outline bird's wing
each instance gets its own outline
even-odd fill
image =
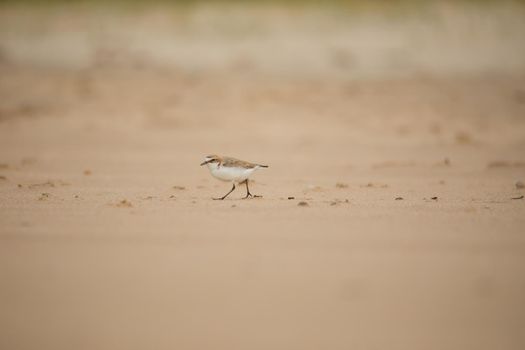
[[[230,157],[224,157],[222,161],[222,166],[229,167],[240,167],[244,168],[249,169],[255,168],[257,165],[252,163],[237,159]]]

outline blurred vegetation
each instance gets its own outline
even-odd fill
[[[227,7],[231,6],[254,7],[278,7],[292,9],[315,8],[313,9],[331,8],[337,11],[350,11],[354,13],[370,12],[377,13],[404,14],[412,12],[426,11],[435,5],[444,4],[450,5],[483,6],[499,7],[503,5],[513,4],[525,10],[525,0],[0,0],[0,7],[8,8],[17,7],[25,8],[29,7],[33,10],[53,11],[58,7],[79,7],[82,11],[101,8],[119,11],[142,11],[154,7],[172,8],[178,10],[190,10],[200,6]]]
[[[241,4],[245,5],[252,4],[268,4],[277,5],[281,4],[286,5],[292,4],[301,5],[331,5],[354,6],[378,6],[401,5],[409,5],[414,6],[435,3],[456,3],[460,2],[465,3],[473,3],[473,4],[510,2],[521,3],[525,3],[525,0],[514,0],[510,1],[492,0],[392,0],[0,0],[0,4],[21,4],[48,5],[57,4],[112,4],[145,5],[145,6],[158,4],[169,5],[215,4]]]

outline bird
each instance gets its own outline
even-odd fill
[[[251,194],[248,187],[249,177],[257,170],[261,168],[268,168],[268,166],[249,162],[226,156],[208,155],[200,165],[203,166],[206,164],[212,176],[222,181],[228,182],[232,182],[232,187],[230,191],[223,196],[218,198],[212,198],[215,200],[224,200],[228,195],[234,191],[236,187],[235,184],[245,184],[247,192],[245,197],[242,199],[246,199],[252,197],[257,198],[262,196]]]

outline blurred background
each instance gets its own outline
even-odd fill
[[[525,349],[525,293],[524,184],[525,178],[525,1],[440,1],[436,0],[344,1],[72,1],[4,0],[0,2],[0,281],[0,348],[5,349],[386,349]],[[237,191],[225,202],[209,200],[229,190],[198,166],[204,156],[215,152],[271,166],[255,176],[251,192],[265,196],[262,200],[240,201]]]
[[[61,126],[76,129],[90,127],[133,132],[148,129],[172,135],[183,130],[193,130],[206,139],[213,138],[213,149],[236,153],[239,148],[231,143],[249,138],[267,146],[296,146],[297,150],[314,151],[318,149],[315,141],[350,142],[347,146],[365,143],[412,142],[416,144],[441,144],[479,142],[523,144],[523,134],[515,124],[523,122],[524,102],[523,76],[525,69],[525,7],[521,1],[292,1],[144,2],[136,0],[111,2],[95,1],[2,1],[0,14],[1,114],[3,131],[12,123],[32,119],[37,127],[49,127],[51,118]],[[209,148],[196,146],[200,152],[209,153]]]
[[[159,146],[163,149],[179,148],[176,138],[196,151],[188,160],[211,152],[250,157],[249,147],[257,147],[263,159],[286,146],[294,150],[292,161],[312,152],[318,157],[348,148],[353,162],[382,162],[383,149],[376,160],[370,145],[388,145],[387,149],[402,147],[397,153],[420,152],[419,148],[402,148],[408,145],[445,146],[474,143],[505,147],[523,146],[523,114],[525,109],[523,79],[525,68],[525,7],[521,1],[400,1],[293,1],[285,2],[263,1],[174,2],[162,1],[71,2],[65,1],[2,1],[0,17],[1,116],[4,147],[24,152],[23,147],[59,147],[65,152],[94,147],[115,148],[110,139],[99,140],[96,132],[124,134],[120,140]],[[448,157],[449,150],[429,147],[436,157]],[[72,143],[57,134],[68,129]],[[31,145],[21,142],[21,138],[34,140]],[[238,143],[245,145],[246,152],[240,152]],[[31,120],[30,129],[20,125]]]

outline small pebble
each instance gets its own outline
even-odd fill
[[[310,205],[306,202],[304,201],[302,201],[300,202],[296,205],[301,206],[305,206],[305,207]]]
[[[289,195],[288,200],[292,200],[296,198],[292,196],[290,196]]]
[[[403,200],[403,197],[396,197],[395,200]]]
[[[517,181],[515,185],[517,189],[521,189],[525,188],[525,183],[521,181]]]
[[[42,193],[40,197],[37,199],[41,201],[45,200],[50,197],[49,193]]]
[[[118,207],[124,208],[125,207],[133,207],[132,203],[129,201],[125,199],[122,200],[118,203],[115,205]]]
[[[430,198],[433,200],[437,200],[439,198],[435,196]]]
[[[520,195],[522,196],[516,197],[511,198],[511,199],[516,200],[524,199],[525,197],[524,195]]]

